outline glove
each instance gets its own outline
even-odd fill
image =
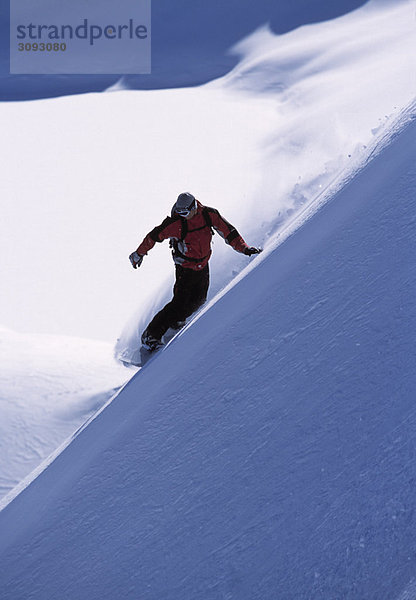
[[[140,266],[143,260],[143,255],[139,255],[136,250],[131,255],[130,253],[129,259],[134,269],[135,268],[141,267]]]
[[[249,247],[245,249],[244,253],[245,255],[250,256],[254,254],[258,254],[262,252],[262,248],[250,247]]]

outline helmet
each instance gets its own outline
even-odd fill
[[[190,212],[196,208],[196,200],[194,196],[188,192],[180,193],[177,200],[172,209],[172,214],[177,214],[184,217],[188,216]]]

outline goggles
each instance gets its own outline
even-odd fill
[[[185,217],[189,216],[189,215],[196,207],[196,201],[194,200],[189,207],[185,208],[174,208],[174,212],[180,216]]]

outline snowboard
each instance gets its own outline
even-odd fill
[[[140,368],[144,366],[150,359],[154,357],[163,346],[164,344],[152,351],[146,349],[142,347],[136,351],[135,350],[134,356],[126,358],[127,357],[118,357],[118,359],[125,367],[130,368]]]
[[[164,347],[173,339],[178,332],[179,328],[177,329],[169,329],[164,335],[162,341],[159,346],[153,350],[149,350],[141,346],[140,349],[140,362],[135,366],[142,367],[151,359]]]
[[[154,349],[152,350],[147,349],[142,346],[141,345],[140,352],[140,363],[135,366],[142,367],[152,358],[163,348],[165,344],[163,343],[162,343]]]
[[[117,356],[117,358],[125,367],[132,368],[132,367],[139,368],[143,367],[150,360],[165,346],[173,339],[182,327],[173,329],[171,328],[164,334],[161,345],[152,351],[146,349],[142,346],[136,349],[133,353],[127,352]]]

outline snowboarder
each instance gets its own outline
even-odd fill
[[[261,248],[249,247],[234,227],[222,217],[216,209],[204,206],[190,192],[180,193],[172,209],[171,215],[149,233],[138,247],[128,258],[135,269],[141,265],[144,257],[155,244],[169,238],[176,270],[176,277],[172,300],[156,314],[143,333],[141,339],[144,348],[152,352],[162,345],[162,338],[169,328],[177,330],[184,326],[186,319],[204,304],[206,299],[209,285],[209,268],[208,264],[211,254],[211,241],[214,229],[238,252],[250,256],[261,252]]]

